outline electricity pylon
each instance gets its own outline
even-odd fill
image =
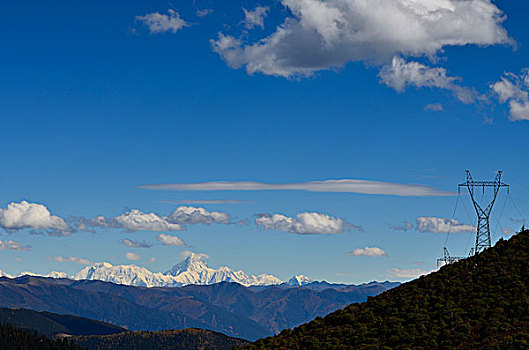
[[[474,256],[485,250],[491,247],[491,240],[489,218],[498,193],[501,187],[505,187],[509,188],[509,185],[501,182],[502,171],[498,171],[494,181],[477,181],[473,180],[469,170],[466,171],[467,177],[466,182],[458,185],[458,190],[460,191],[462,187],[467,187],[469,193],[478,217],[478,221],[476,233],[476,240],[474,250]],[[485,187],[493,187],[493,197],[487,206],[483,209],[474,196],[474,189],[480,186],[483,190],[483,194],[485,191]]]
[[[443,249],[443,257],[438,259],[437,260],[437,265],[438,267],[446,265],[451,264],[465,258],[459,257],[454,257],[450,256],[450,255],[447,248],[445,246]]]

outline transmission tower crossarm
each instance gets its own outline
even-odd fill
[[[509,185],[501,182],[502,171],[498,171],[494,181],[474,181],[468,169],[466,172],[467,177],[465,182],[458,185],[459,192],[462,186],[467,188],[477,215],[478,219],[476,237],[476,243],[474,251],[474,255],[491,246],[489,217],[491,212],[499,191],[503,187],[509,189]],[[483,209],[474,196],[474,191],[475,187],[482,188],[484,193],[486,187],[493,187],[492,199],[487,206]]]

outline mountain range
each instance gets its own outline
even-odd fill
[[[150,287],[179,287],[189,285],[208,285],[223,282],[234,282],[246,286],[267,286],[285,284],[282,280],[270,274],[249,275],[240,270],[233,270],[225,266],[215,269],[208,267],[203,255],[194,253],[190,253],[183,261],[175,265],[165,273],[153,272],[145,268],[134,265],[121,265],[115,266],[106,262],[96,263],[83,269],[72,277],[63,272],[53,271],[46,275],[40,275],[29,272],[22,272],[17,277],[26,275],[56,278],[67,278],[77,280],[97,280],[126,285]],[[303,275],[299,275],[291,278],[286,284],[293,286],[299,286],[308,284],[313,281]],[[15,277],[0,270],[0,277]]]
[[[246,287],[237,283],[224,282],[208,285],[190,285],[182,287],[148,287],[129,286],[94,280],[79,280],[46,278],[35,276],[24,276],[15,278],[0,277],[0,307],[23,308],[72,315],[107,322],[132,331],[153,331],[194,327],[216,331],[233,337],[252,340],[275,334],[284,329],[296,326],[355,302],[365,301],[367,297],[377,295],[399,284],[388,282],[375,282],[356,286],[352,285],[348,286],[327,284],[322,290],[320,281],[301,286],[289,286],[285,284],[277,286],[256,286]]]

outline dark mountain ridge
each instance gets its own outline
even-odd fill
[[[354,304],[291,330],[284,330],[278,336],[262,339],[246,347],[250,349],[440,349],[529,349],[529,231],[525,230],[507,241],[502,239],[493,247],[477,255],[443,267],[438,271],[399,286],[359,304]]]
[[[126,329],[106,323],[85,318],[67,315],[62,315],[46,312],[38,312],[33,310],[23,309],[18,309],[0,308],[0,324],[8,324],[21,329],[26,329],[37,332],[42,335],[51,336],[58,334],[79,335],[107,335],[125,332]]]

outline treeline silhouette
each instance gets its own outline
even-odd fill
[[[73,337],[74,341],[79,345],[89,349],[129,349],[156,350],[160,349],[169,350],[197,350],[202,349],[231,350],[235,346],[246,344],[247,341],[226,336],[226,335],[208,330],[189,328],[188,329],[151,332],[137,331],[139,332],[128,332],[111,335],[89,336],[79,336]]]
[[[0,349],[5,350],[81,350],[82,348],[72,343],[66,338],[58,339],[54,340],[38,334],[37,332],[20,329],[8,324],[0,324]]]

